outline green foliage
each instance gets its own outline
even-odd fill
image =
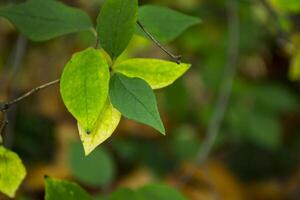
[[[91,153],[98,145],[102,143],[108,138],[109,138],[117,127],[120,121],[121,117],[121,113],[112,106],[110,101],[108,99],[105,105],[100,114],[96,123],[95,130],[88,134],[86,133],[82,127],[78,124],[78,126],[80,137],[84,147],[85,153],[87,155]]]
[[[159,40],[159,41],[167,43],[173,40],[181,34],[187,29],[192,26],[199,24],[201,20],[195,17],[189,16],[186,15],[168,8],[150,5],[140,6],[138,17],[139,20],[153,36]],[[137,33],[141,35],[145,35],[139,27],[137,27]]]
[[[141,79],[137,78],[130,78],[116,72],[112,77],[110,83],[110,96],[113,106],[119,110],[126,118],[134,120],[151,126],[165,135],[165,130],[159,114],[156,101],[155,96],[150,86],[146,82]]]
[[[12,198],[15,196],[16,191],[22,182],[26,175],[26,170],[21,160],[17,154],[7,149],[2,146],[0,146],[0,191]]]
[[[93,151],[89,156],[85,157],[83,149],[81,144],[73,141],[70,145],[69,156],[69,162],[72,174],[80,181],[86,184],[93,186],[100,186],[105,187],[111,183],[114,177],[115,173],[115,167],[112,159],[109,153],[103,148],[99,148]]]
[[[126,188],[121,188],[111,194],[107,199],[108,200],[123,200],[127,199],[134,200],[143,200],[142,198],[138,196],[138,194],[134,191],[130,189]]]
[[[29,0],[24,3],[3,8],[0,9],[0,15],[6,18],[12,22],[22,33],[32,40],[37,41],[43,41],[51,39],[55,37],[75,32],[78,32],[87,30],[92,29],[92,23],[90,19],[87,14],[82,11],[78,9],[69,7],[55,0]]]
[[[78,121],[78,122],[82,127],[88,134],[94,131],[96,122],[102,110],[107,99],[108,94],[109,78],[109,71],[108,64],[99,51],[92,48],[83,51],[75,54],[66,66],[62,74],[60,88],[62,97],[65,104],[68,109]]]
[[[169,199],[176,200],[186,200],[186,198],[181,194],[173,188],[166,185],[160,184],[151,184],[143,187],[135,191],[130,189],[125,188],[121,188],[116,191],[110,195],[107,199],[110,200],[129,200],[127,199],[134,200],[171,200]]]
[[[281,142],[280,132],[281,128],[279,117],[282,114],[297,108],[297,100],[288,90],[288,89],[280,85],[275,84],[262,86],[253,86],[240,82],[236,82],[235,89],[232,101],[225,119],[228,131],[239,138],[250,142],[267,149],[272,150],[279,149]]]
[[[196,132],[193,128],[186,125],[185,126],[177,127],[174,134],[172,134],[172,136],[169,141],[170,148],[174,155],[176,159],[180,161],[191,160],[195,158],[198,152],[201,145],[201,143]]]
[[[45,188],[46,192],[45,196],[45,200],[60,200],[58,199],[67,200],[92,200],[92,199],[87,192],[83,190],[80,186],[74,183],[66,181],[55,179],[49,177],[45,179]]]
[[[300,79],[300,51],[299,51],[292,57],[291,64],[291,65],[289,69],[289,78],[294,81],[296,81]]]
[[[181,64],[179,65],[173,62],[166,61],[155,59],[143,59],[137,58],[139,59],[133,59],[127,60],[118,64],[114,67],[114,71],[119,72],[129,77],[135,77],[140,78],[146,81],[153,89],[157,89],[165,87],[171,84],[180,77],[189,69],[190,65],[188,64]]]
[[[295,13],[300,11],[300,2],[297,0],[269,0],[276,8],[282,11],[292,12],[296,12]]]
[[[123,52],[128,45],[134,33],[137,17],[138,4],[137,0],[106,0],[102,8],[97,20],[97,31],[99,35],[100,43],[103,49],[107,51],[107,52],[111,57],[114,60]]]
[[[183,200],[187,199],[183,197],[183,195],[173,188],[166,185],[160,184],[149,184],[151,185],[147,185],[141,188],[137,191],[139,195],[143,197],[143,200],[154,200],[152,199],[159,200],[171,200],[169,199],[176,200]]]

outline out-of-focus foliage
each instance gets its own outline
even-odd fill
[[[72,142],[70,146],[69,155],[69,163],[71,170],[72,174],[80,181],[86,184],[93,186],[100,186],[104,187],[112,183],[115,175],[115,165],[110,154],[103,148],[99,148],[94,151],[86,158],[81,144],[76,142]]]
[[[162,184],[150,184],[152,185],[147,185],[142,187],[135,191],[130,189],[125,188],[121,188],[114,192],[110,195],[109,196],[104,198],[106,200],[128,200],[126,199],[135,200],[150,200],[154,199],[159,200],[167,200],[171,199],[176,200],[183,200],[187,199],[185,198],[177,191],[173,188]]]
[[[275,7],[281,11],[289,12],[293,12],[296,13],[300,11],[300,5],[299,1],[295,0],[287,0],[289,1],[281,0],[269,0]]]

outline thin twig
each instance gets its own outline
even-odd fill
[[[6,111],[2,111],[3,115],[3,119],[0,127],[0,144],[4,143],[3,142],[3,138],[6,128],[8,124],[8,120],[7,113]]]
[[[53,81],[52,81],[42,85],[35,88],[34,88],[28,92],[17,98],[6,103],[0,105],[0,111],[4,111],[8,110],[11,106],[17,103],[18,103],[28,97],[36,93],[41,90],[56,84],[60,82],[60,79],[58,79]]]
[[[182,63],[181,62],[182,56],[180,55],[175,55],[173,54],[169,51],[156,39],[154,37],[144,26],[140,21],[137,21],[137,23],[139,26],[148,37],[162,50],[167,54],[178,64]]]
[[[228,42],[228,57],[227,64],[225,68],[223,79],[221,85],[219,96],[214,112],[207,131],[207,137],[204,141],[202,146],[199,151],[195,160],[195,165],[198,166],[202,165],[207,159],[213,147],[215,141],[218,135],[228,104],[232,89],[233,82],[236,72],[236,68],[238,63],[239,51],[239,41],[240,35],[239,20],[237,0],[228,0],[228,27],[229,31]],[[181,184],[185,184],[187,182],[192,178],[195,173],[196,169],[190,171],[182,177],[182,181]]]

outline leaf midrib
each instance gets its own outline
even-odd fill
[[[117,76],[117,77],[120,81],[122,86],[131,94],[134,98],[135,99],[143,106],[148,113],[150,113],[151,116],[156,122],[157,123],[159,124],[160,127],[160,122],[156,119],[155,115],[150,111],[149,110],[145,105],[140,99],[136,97],[132,91],[128,89],[124,83],[121,79],[121,78]]]

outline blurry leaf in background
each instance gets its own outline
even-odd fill
[[[289,76],[290,80],[295,81],[299,80],[300,78],[300,50],[292,57],[291,62],[291,64],[289,70]]]
[[[182,161],[191,160],[195,158],[200,147],[201,147],[201,143],[196,131],[191,126],[185,125],[181,125],[183,126],[178,127],[175,129],[175,133],[173,134],[172,135],[169,141],[169,144],[172,152],[178,161]]]
[[[65,5],[58,1],[48,0],[30,0],[25,3],[7,7],[3,8],[0,8],[0,15],[6,18],[12,22],[20,31],[30,39],[36,41],[42,41],[47,40],[63,35],[75,32],[78,32],[90,29],[92,28],[92,23],[90,19],[87,14],[80,10],[76,8],[69,7]]]
[[[186,200],[186,198],[179,192],[173,188],[169,186],[162,184],[149,184],[151,185],[147,185],[137,190],[137,193],[141,196],[143,200],[172,200]]]
[[[112,146],[124,168],[127,166],[132,167],[137,165],[146,166],[154,173],[159,176],[163,176],[166,172],[167,173],[176,166],[176,162],[174,162],[174,157],[170,152],[169,145],[161,141],[151,140],[146,138],[142,139],[130,138],[124,138],[117,139],[112,140]]]
[[[107,200],[186,200],[182,194],[173,188],[169,186],[162,184],[151,184],[142,187],[134,191],[134,190],[129,189],[125,188],[121,188],[114,192],[108,197],[107,196]]]
[[[233,133],[238,137],[270,150],[278,149],[281,144],[281,129],[280,116],[285,113],[293,110],[298,107],[297,99],[288,89],[281,85],[274,83],[257,86],[250,84],[250,85],[240,81],[236,81],[232,102],[229,108],[228,113],[226,116],[227,128],[229,128],[229,132]]]
[[[281,11],[294,12],[295,12],[295,13],[300,11],[300,1],[298,0],[269,0],[274,7]]]
[[[85,156],[82,146],[79,142],[71,142],[69,152],[69,165],[72,173],[77,179],[83,183],[93,186],[99,186],[104,187],[109,185],[113,181],[115,174],[115,165],[111,156],[104,148],[98,148],[93,151],[89,156]]]
[[[0,146],[0,191],[12,198],[14,197],[17,190],[26,176],[26,170],[21,160],[17,154],[7,149],[6,149],[2,146]]]
[[[270,83],[264,85],[256,86],[252,88],[254,99],[257,105],[256,105],[260,110],[276,114],[281,114],[292,111],[293,110],[299,107],[299,102],[298,98],[294,95],[290,89],[283,85],[282,85],[275,83]]]
[[[117,190],[110,195],[107,199],[108,200],[126,200],[124,199],[133,200],[144,200],[142,199],[138,196],[136,192],[130,189],[125,188],[121,188]]]
[[[117,57],[125,50],[133,36],[135,30],[136,22],[137,18],[138,4],[137,0],[106,0],[104,4],[101,9],[100,13],[97,19],[97,31],[99,35],[100,43],[103,49],[110,55],[112,60],[116,60]]]
[[[80,137],[84,147],[85,155],[89,155],[96,147],[102,143],[108,138],[110,137],[117,127],[120,121],[121,117],[121,113],[112,106],[110,100],[107,100],[107,101],[104,107],[99,116],[98,120],[96,124],[95,130],[88,134],[81,128],[79,124],[78,125],[78,126]]]
[[[269,149],[277,149],[279,146],[281,142],[280,129],[280,124],[279,120],[271,116],[265,115],[256,114],[256,115],[250,117],[249,122],[248,120],[249,126],[249,131],[247,137],[253,141],[257,144]]]
[[[154,6],[150,5],[146,5],[139,8],[138,19],[153,36],[161,42],[167,43],[173,40],[181,34],[187,29],[192,26],[199,24],[201,20],[195,17],[189,16],[165,7]],[[148,37],[142,31],[140,27],[137,27],[137,33],[143,36]]]
[[[169,117],[175,122],[182,122],[188,118],[188,116],[191,116],[190,108],[189,103],[190,105],[190,101],[191,95],[185,86],[184,83],[183,79],[179,79],[173,83],[171,87],[169,87],[164,90],[165,98],[163,104],[166,109],[167,113],[169,113]]]
[[[46,189],[45,200],[92,200],[88,193],[75,183],[56,179],[49,177],[45,179],[45,187]]]
[[[69,111],[73,115],[84,130],[88,134],[94,131],[96,122],[107,100],[108,93],[109,79],[110,75],[109,72],[109,68],[107,62],[99,51],[93,48],[89,48],[85,50],[75,54],[72,57],[65,67],[63,73],[61,77],[60,88],[61,95],[65,105]]]
[[[132,59],[124,61],[114,66],[114,70],[125,75],[129,77],[135,77],[140,78],[144,80],[154,89],[159,89],[170,85],[181,76],[189,69],[191,65],[183,63],[178,65],[178,64],[173,62],[155,59],[144,59],[139,58],[135,59]]]
[[[165,134],[165,129],[160,117],[160,115],[157,106],[156,98],[151,88],[144,80],[137,78],[130,78],[123,75],[119,73],[115,73],[112,77],[110,83],[110,95],[111,101],[114,107],[120,111],[125,117],[150,126],[154,128],[160,132],[160,133]]]
[[[30,164],[30,165],[38,162],[42,162],[46,163],[52,161],[54,157],[55,152],[57,143],[56,139],[54,135],[55,131],[55,122],[51,119],[42,115],[32,112],[32,108],[29,103],[33,101],[31,100],[24,103],[22,107],[19,107],[16,117],[16,124],[14,138],[12,147],[13,151],[17,152],[19,156],[23,158],[25,163]]]

